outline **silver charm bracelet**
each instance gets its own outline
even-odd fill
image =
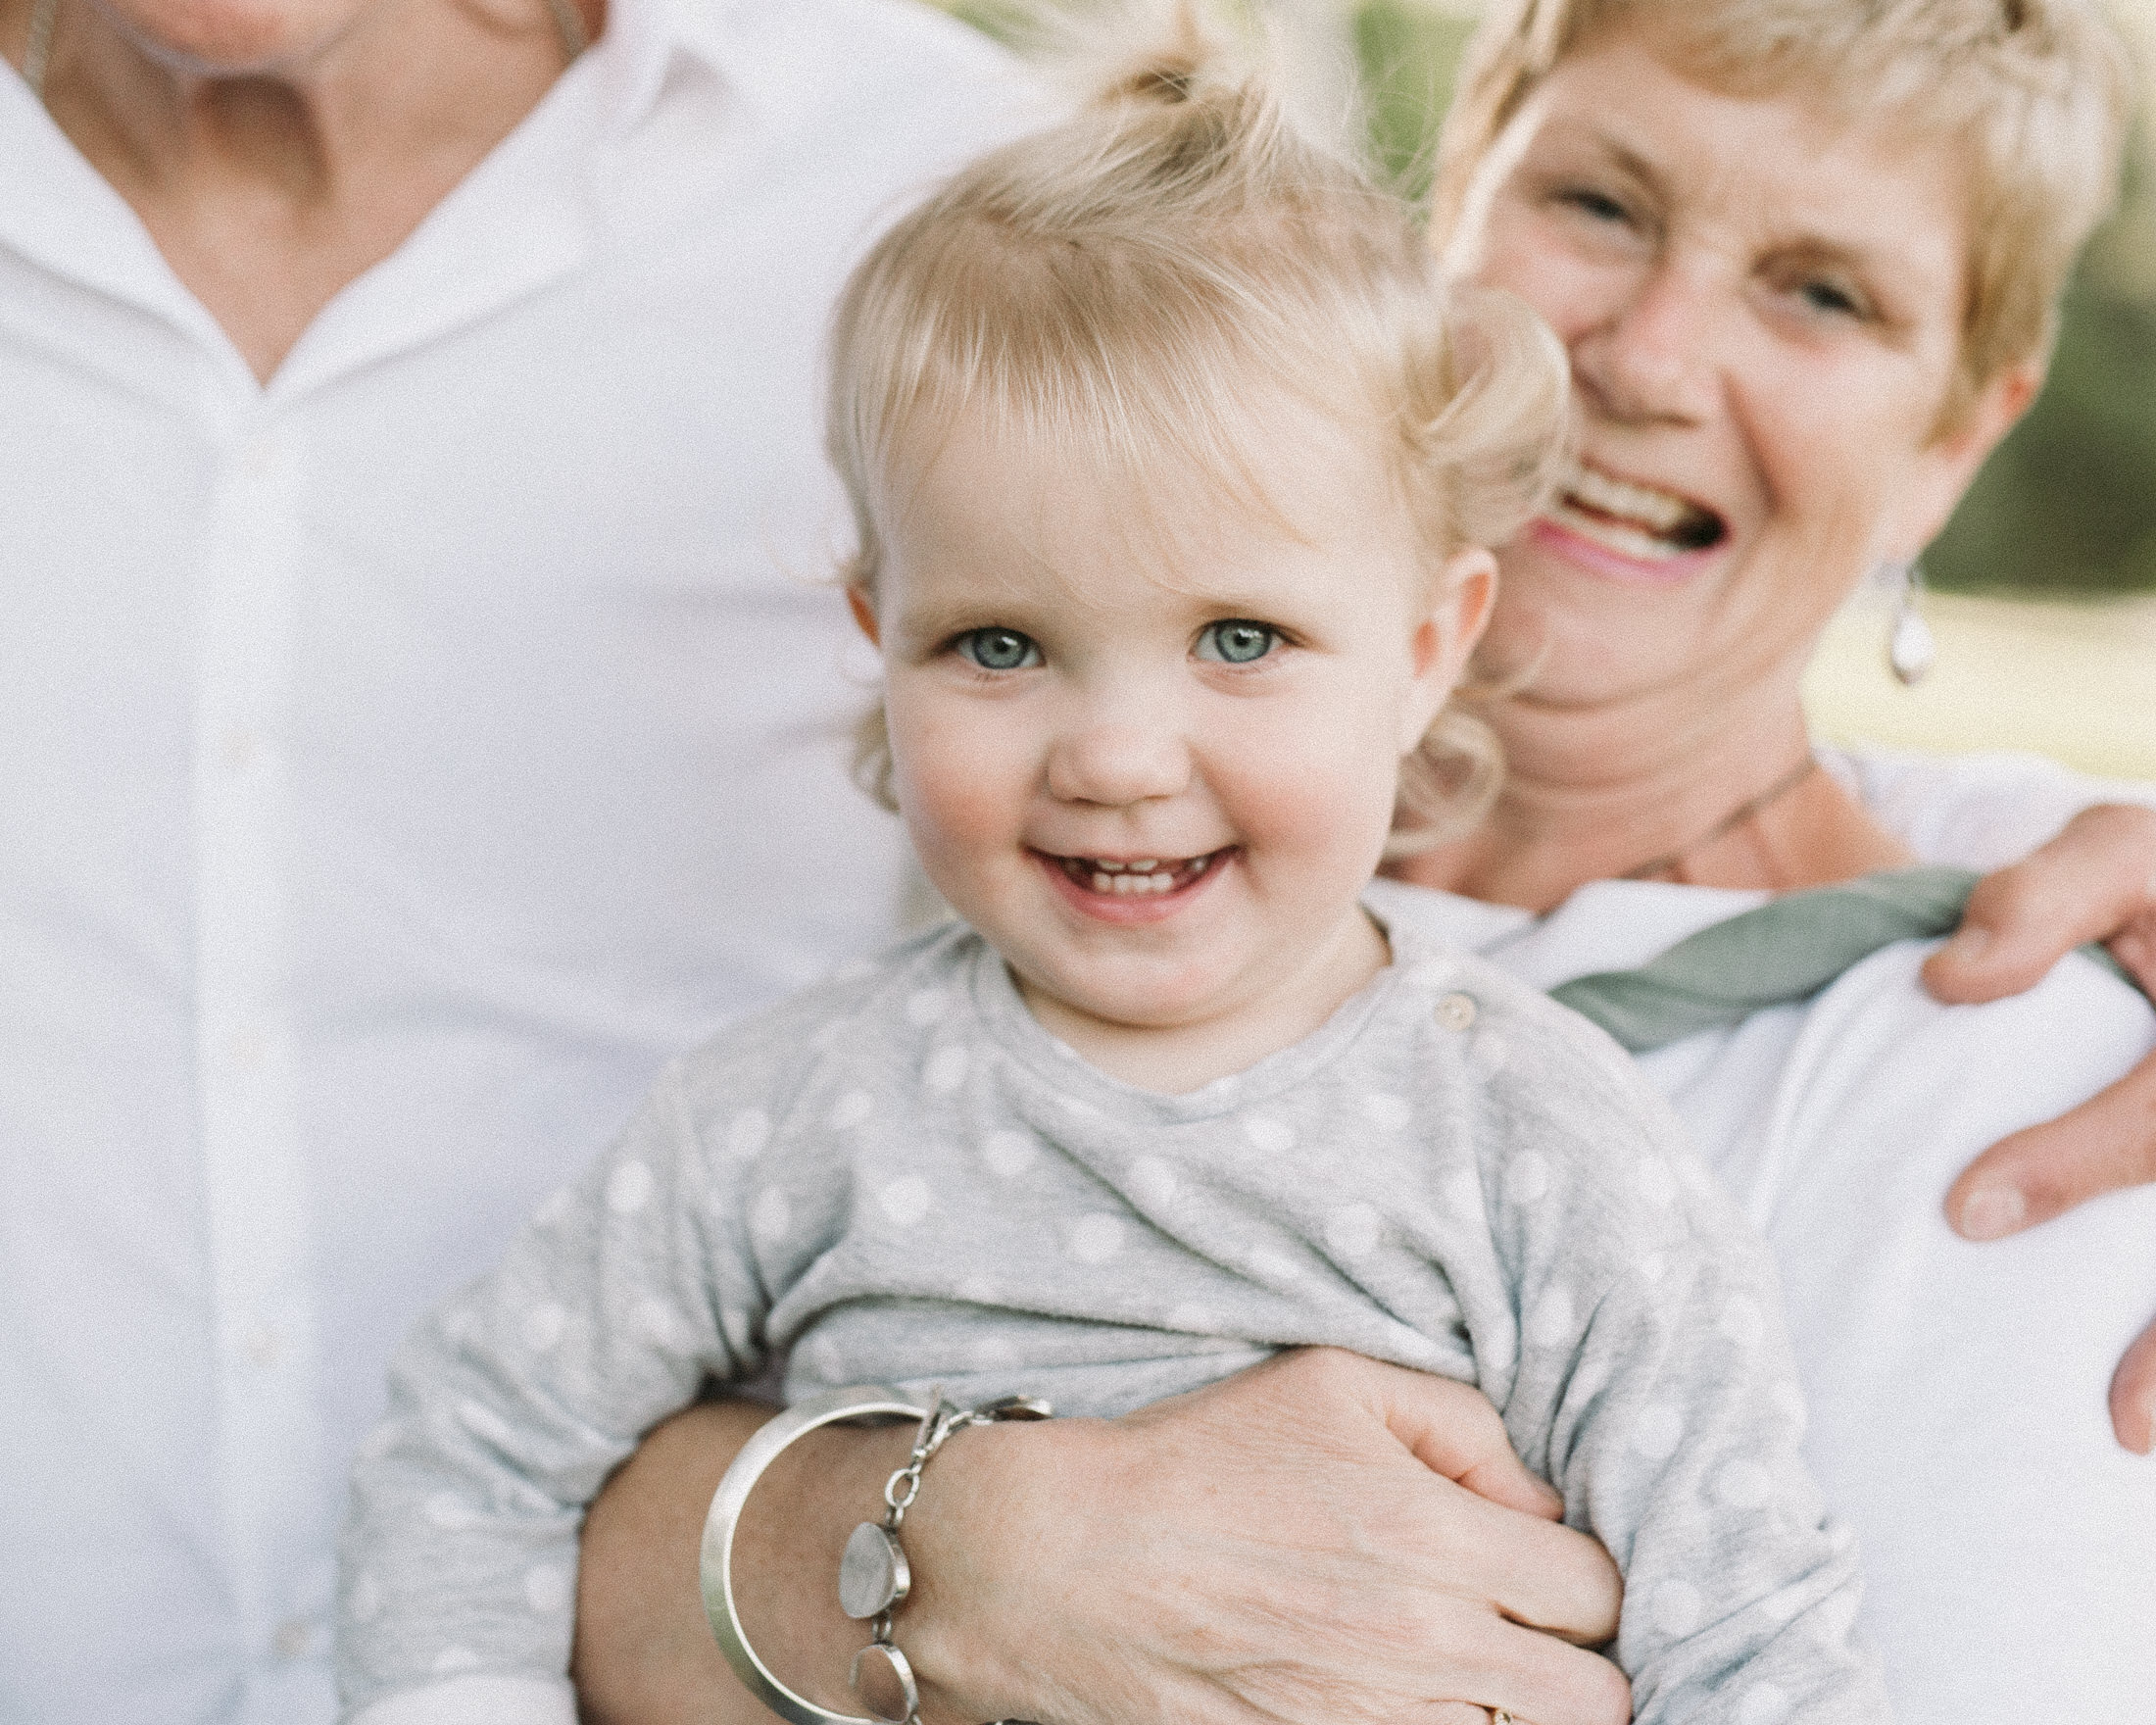
[[[1005,1398],[974,1409],[957,1408],[937,1393],[925,1408],[886,1386],[859,1386],[833,1391],[798,1403],[764,1424],[739,1453],[715,1491],[705,1524],[700,1560],[701,1585],[707,1615],[724,1656],[753,1696],[792,1725],[918,1725],[918,1693],[909,1665],[891,1640],[891,1616],[910,1589],[910,1571],[897,1536],[929,1458],[959,1429],[1003,1420],[1047,1418],[1053,1411],[1047,1403],[1024,1397]],[[887,1481],[883,1521],[860,1523],[848,1541],[839,1581],[842,1607],[857,1620],[873,1619],[872,1641],[854,1657],[851,1674],[858,1692],[865,1661],[873,1661],[903,1703],[904,1713],[854,1715],[829,1710],[793,1692],[764,1665],[744,1634],[735,1603],[732,1547],[740,1515],[760,1476],[792,1443],[824,1426],[849,1420],[911,1418],[920,1423],[907,1462]]]

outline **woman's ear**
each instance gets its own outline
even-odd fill
[[[857,625],[871,644],[880,648],[879,626],[870,596],[860,585],[848,585],[846,590],[849,606]]]
[[[1892,542],[1885,548],[1885,555],[1899,561],[1913,561],[1942,529],[1984,462],[2034,400],[2044,381],[2044,368],[2034,362],[2001,370],[1976,395],[1951,428],[1920,452],[1918,469],[1905,493]]]
[[[1467,663],[1493,613],[1498,571],[1494,555],[1483,547],[1470,547],[1449,556],[1436,575],[1434,604],[1415,622],[1410,644],[1412,688],[1402,718],[1402,755],[1418,746],[1466,669]]]

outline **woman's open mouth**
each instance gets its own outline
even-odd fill
[[[1664,564],[1713,548],[1727,536],[1727,525],[1719,515],[1681,495],[1607,474],[1575,459],[1568,463],[1554,499],[1544,511],[1544,520],[1618,556],[1642,565]]]
[[[1236,854],[1233,846],[1181,859],[1138,859],[1066,856],[1043,852],[1036,853],[1071,899],[1090,912],[1120,920],[1150,920],[1177,906],[1194,889],[1210,878]]]

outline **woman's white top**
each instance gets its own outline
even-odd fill
[[[2156,1015],[2134,992],[2077,955],[2028,996],[1983,1008],[1941,1008],[1923,994],[1916,972],[1934,943],[1906,943],[1876,954],[1806,1005],[1758,1012],[1736,1030],[1702,1033],[1641,1060],[1776,1255],[1811,1418],[1805,1453],[1831,1505],[1857,1533],[1868,1587],[1862,1620],[1881,1651],[1900,1725],[2007,1725],[2043,1717],[2132,1725],[2156,1719],[2156,1459],[2132,1456],[2114,1444],[2105,1396],[2116,1358],[2156,1309],[2156,1188],[2113,1196],[2009,1242],[1971,1246],[1947,1230],[1940,1202],[1960,1168],[1997,1138],[2082,1102],[2156,1047]],[[1762,895],[1614,881],[1585,888],[1548,919],[1447,897],[1449,937],[1539,987],[1640,962]],[[1917,813],[1943,824],[1955,818],[1934,788]],[[2005,764],[1977,764],[1970,782],[1981,786]]]
[[[818,346],[835,288],[871,228],[939,171],[1044,116],[994,48],[947,17],[889,0],[612,0],[604,37],[397,253],[337,296],[265,387],[20,81],[0,69],[0,1720],[300,1725],[326,1716],[331,1544],[351,1446],[379,1411],[383,1359],[416,1314],[493,1257],[533,1204],[611,1136],[664,1059],[888,935],[902,882],[897,829],[846,783],[839,736],[865,696],[841,665],[852,625],[823,578],[845,516],[819,456]]]

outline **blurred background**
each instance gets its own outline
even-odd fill
[[[1821,736],[1936,752],[2026,748],[2103,776],[2156,780],[2156,146],[2144,116],[2118,211],[2089,246],[2068,296],[2063,333],[2045,392],[1995,455],[1924,563],[1939,658],[1931,675],[1914,690],[1898,685],[1886,668],[1886,597],[1861,591],[1829,630],[1806,683],[1810,710]],[[1307,66],[1309,88],[1364,129],[1379,160],[1409,188],[1420,192],[1476,0],[1251,0],[1271,11]],[[2115,0],[2113,11],[2149,83],[2156,61],[2156,0]],[[1006,33],[1021,11],[1012,0],[952,0],[947,9],[993,33]]]

